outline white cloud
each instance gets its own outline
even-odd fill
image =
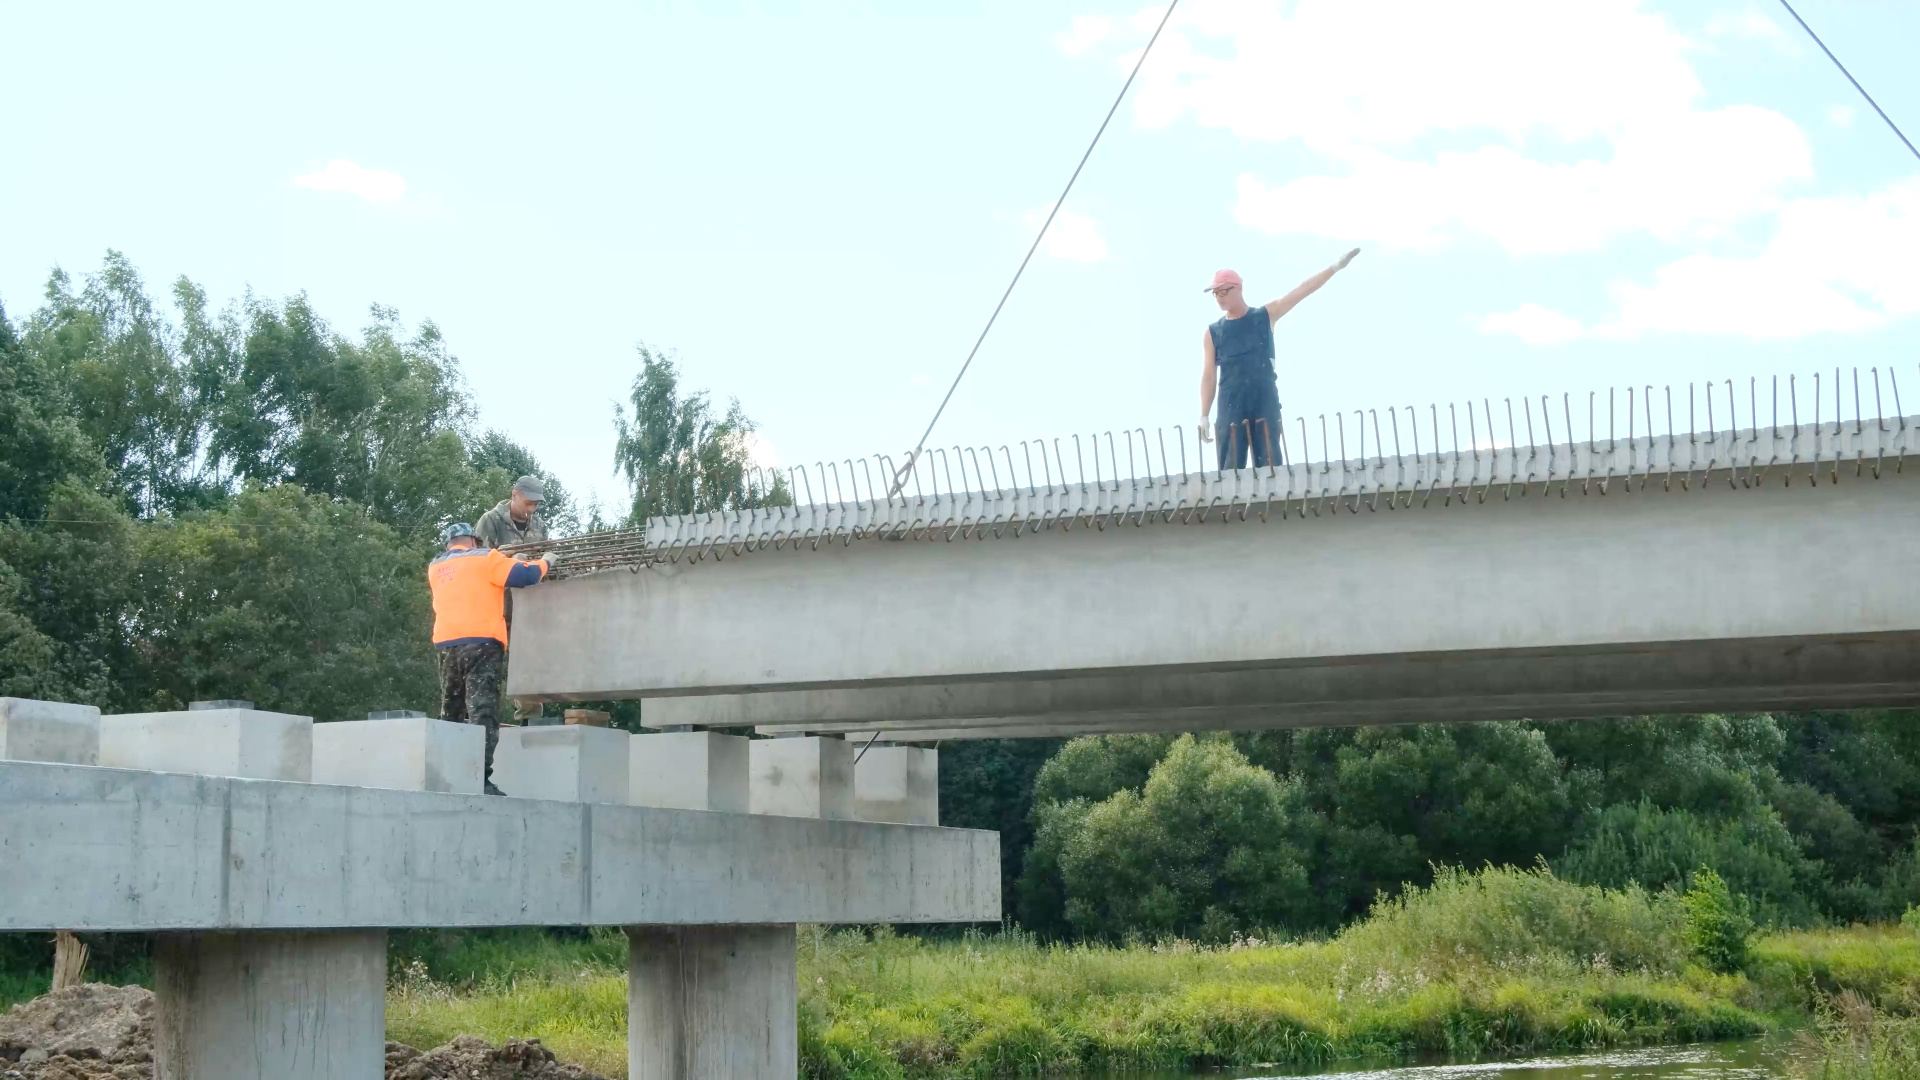
[[[1482,331],[1491,334],[1510,334],[1529,344],[1554,344],[1576,339],[1585,335],[1585,328],[1578,320],[1534,303],[1528,303],[1510,312],[1490,314],[1482,319],[1479,324]]]
[[[1812,197],[1813,154],[1802,128],[1779,112],[1749,103],[1709,104],[1693,61],[1718,45],[1796,50],[1798,39],[1758,6],[1715,16],[1692,38],[1640,0],[1486,0],[1459,6],[1420,0],[1185,0],[1141,75],[1135,117],[1149,129],[1183,122],[1290,149],[1291,174],[1274,177],[1256,163],[1236,179],[1235,216],[1262,232],[1427,252],[1483,244],[1520,258],[1609,251],[1628,238],[1648,238],[1672,249],[1653,268],[1630,278],[1616,268],[1607,291],[1611,313],[1591,324],[1534,302],[1478,319],[1483,330],[1538,344],[1683,332],[1769,338],[1867,330],[1920,311],[1920,273],[1909,253],[1920,243],[1920,190],[1910,183],[1855,197]],[[1153,6],[1116,25],[1138,48],[1163,9]],[[1825,118],[1844,127],[1855,119],[1851,108],[1836,105]]]
[[[1837,126],[1845,128],[1851,127],[1856,116],[1856,111],[1851,105],[1838,104],[1828,107],[1827,116],[1830,122]]]
[[[1784,28],[1777,22],[1761,12],[1751,10],[1743,12],[1717,15],[1709,20],[1705,28],[1708,35],[1714,37],[1763,40],[1785,44],[1792,40]]]
[[[1598,0],[1576,4],[1499,0],[1464,6],[1416,0],[1299,0],[1289,15],[1279,0],[1192,0],[1171,26],[1143,75],[1137,115],[1150,128],[1186,118],[1251,140],[1301,143],[1324,162],[1313,173],[1273,186],[1252,173],[1239,178],[1238,218],[1256,229],[1427,250],[1449,247],[1477,234],[1518,255],[1597,250],[1618,235],[1644,231],[1668,241],[1721,234],[1732,224],[1775,208],[1791,186],[1812,176],[1810,151],[1801,130],[1783,115],[1751,105],[1699,108],[1702,89],[1687,56],[1693,45],[1659,16],[1643,13],[1633,0]]]
[[[332,159],[321,169],[294,177],[293,182],[296,187],[320,191],[341,192],[354,195],[371,202],[395,202],[403,197],[407,189],[406,181],[397,174],[382,170],[370,169],[344,159]]]
[[[1056,42],[1061,50],[1069,55],[1080,55],[1108,37],[1111,31],[1111,20],[1098,16],[1078,16],[1072,19],[1070,30],[1056,38]]]
[[[1108,255],[1108,248],[1099,231],[1097,223],[1092,217],[1061,210],[1054,218],[1041,248],[1044,253],[1052,257],[1084,262],[1099,262]],[[1025,213],[1024,222],[1028,228],[1038,230],[1046,219],[1047,209]]]
[[[1844,333],[1874,330],[1896,318],[1920,314],[1920,264],[1909,255],[1920,245],[1920,177],[1868,196],[1795,200],[1781,209],[1779,228],[1762,252],[1745,258],[1695,253],[1655,270],[1650,285],[1622,280],[1610,286],[1616,311],[1591,327],[1535,304],[1485,317],[1480,324],[1485,332],[1510,334],[1535,344],[1581,337],[1632,339],[1659,333],[1717,334],[1762,339],[1790,338],[1825,332]]]

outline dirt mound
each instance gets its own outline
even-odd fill
[[[602,1080],[606,1079],[577,1065],[563,1064],[536,1039],[510,1041],[497,1049],[478,1037],[460,1036],[444,1046],[426,1052],[398,1043],[387,1043],[386,1080],[452,1080]]]
[[[0,1016],[0,1080],[152,1080],[153,994],[144,988],[85,984],[22,1003]],[[386,1043],[386,1080],[606,1080],[577,1066],[560,1063],[537,1039],[513,1040],[498,1049],[476,1037],[463,1036],[427,1052],[399,1043]]]
[[[0,1060],[15,1063],[26,1057],[63,1057],[96,1061],[110,1067],[145,1065],[154,1059],[154,993],[139,986],[107,986],[101,982],[90,982],[15,1005],[0,1017]],[[61,1076],[60,1072],[48,1072],[47,1076]],[[102,1076],[116,1076],[111,1072],[102,1072]]]

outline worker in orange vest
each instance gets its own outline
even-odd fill
[[[428,565],[428,574],[435,617],[432,636],[438,654],[441,689],[441,719],[484,725],[485,731],[484,791],[492,796],[504,794],[491,782],[500,715],[499,702],[508,638],[504,607],[505,590],[537,584],[551,572],[552,555],[525,562],[481,545],[471,525],[458,523],[447,526],[440,535],[445,550]]]

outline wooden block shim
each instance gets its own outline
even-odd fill
[[[565,725],[581,725],[603,727],[610,727],[610,712],[584,709],[567,709],[562,713]]]

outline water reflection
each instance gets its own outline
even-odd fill
[[[1518,1060],[1399,1065],[1383,1067],[1351,1063],[1318,1070],[1287,1070],[1271,1066],[1201,1073],[1127,1074],[1123,1080],[1191,1080],[1197,1076],[1214,1080],[1276,1080],[1310,1075],[1332,1080],[1768,1080],[1785,1075],[1790,1043],[1775,1039],[1746,1040],[1536,1057]]]

